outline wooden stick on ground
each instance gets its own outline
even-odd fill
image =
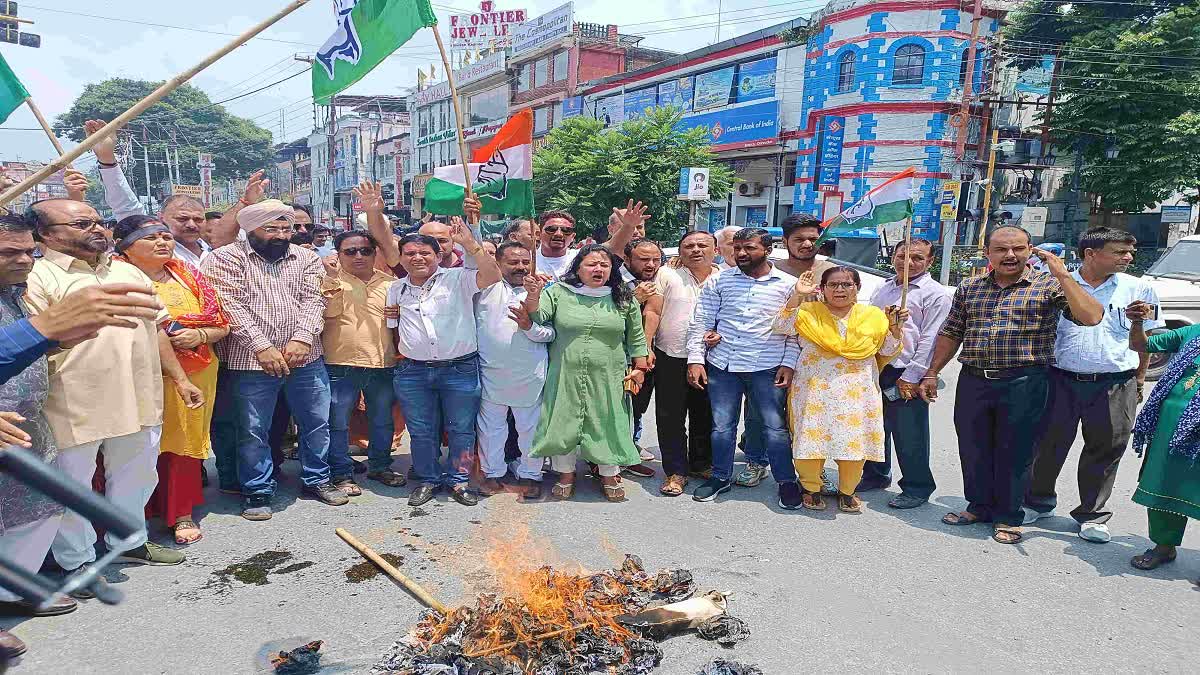
[[[336,528],[335,533],[342,539],[414,595],[424,604],[446,617],[451,611],[416,582],[406,576],[389,563],[376,552],[347,531],[341,528]]]
[[[533,636],[525,640],[519,640],[506,643],[489,648],[482,651],[464,654],[467,658],[475,658],[492,654],[508,650],[523,643],[528,643],[539,642],[549,638],[571,632],[578,631],[593,625],[591,622],[582,624],[553,631]]]

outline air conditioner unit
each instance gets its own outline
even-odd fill
[[[744,182],[738,185],[738,194],[741,196],[759,196],[764,192],[764,187],[761,183],[755,182]]]

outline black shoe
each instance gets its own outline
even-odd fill
[[[891,484],[891,480],[866,479],[862,479],[854,492],[860,492],[887,489]]]
[[[438,488],[437,486],[422,483],[415,488],[410,495],[408,502],[409,507],[417,507],[428,503],[434,496]]]
[[[711,478],[699,486],[693,493],[693,500],[700,502],[710,502],[715,500],[717,496],[732,489],[732,481],[719,479],[715,478]]]
[[[888,503],[888,507],[899,509],[908,509],[915,508],[927,503],[928,499],[923,499],[902,493],[891,499]]]
[[[787,510],[795,510],[801,508],[802,504],[802,492],[797,482],[789,481],[778,484],[778,502],[780,507]]]
[[[451,488],[449,492],[452,499],[465,506],[476,506],[479,502],[478,497],[466,488],[462,486]]]
[[[368,472],[368,467],[366,462],[351,459],[353,467],[352,471],[355,474],[363,474]]]
[[[349,498],[344,492],[336,487],[331,482],[327,482],[311,487],[307,486],[303,489],[302,495],[312,498],[332,506],[339,506],[349,503]]]

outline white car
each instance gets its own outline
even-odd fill
[[[862,286],[858,294],[859,302],[866,303],[877,288],[894,275],[888,272],[856,264],[829,258],[834,263],[856,269],[860,275]],[[787,249],[777,247],[772,250],[770,258],[774,260],[784,260],[788,259]],[[663,249],[666,258],[670,259],[678,255],[678,250],[675,246]],[[825,260],[827,256],[818,256],[819,259]]]
[[[1200,235],[1191,235],[1183,238],[1161,256],[1144,274],[1151,283],[1160,300],[1160,318],[1165,321],[1169,329],[1200,323]],[[1152,354],[1147,377],[1156,380],[1165,370],[1171,354]]]

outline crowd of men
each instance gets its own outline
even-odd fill
[[[495,251],[488,250],[468,222],[432,220],[410,235],[394,237],[376,184],[357,188],[367,227],[332,234],[314,226],[307,209],[262,198],[266,183],[256,174],[239,203],[225,213],[207,212],[189,197],[168,199],[157,217],[175,239],[174,257],[196,267],[211,284],[229,321],[229,335],[213,345],[221,363],[210,428],[219,490],[240,495],[247,520],[271,519],[279,469],[278,416],[294,419],[303,494],[335,507],[361,493],[348,437],[351,417],[363,402],[369,430],[367,479],[393,489],[414,482],[407,503],[419,507],[443,490],[464,506],[505,490],[540,500],[544,462],[528,455],[539,418],[552,329],[532,321],[524,300],[545,283],[561,283],[575,257],[576,222],[568,212],[552,211],[508,227]],[[901,354],[883,369],[879,384],[887,460],[868,464],[859,491],[890,486],[894,453],[902,477],[890,507],[905,509],[925,504],[936,487],[930,467],[929,405],[937,401],[941,372],[957,353],[962,364],[954,415],[968,507],[942,518],[947,525],[993,524],[996,542],[1019,542],[1022,524],[1051,513],[1056,505],[1055,484],[1081,421],[1085,440],[1079,471],[1081,504],[1071,512],[1086,540],[1107,542],[1108,500],[1142,389],[1146,362],[1128,349],[1118,314],[1133,301],[1158,302],[1149,286],[1126,274],[1135,241],[1125,232],[1091,229],[1079,241],[1083,269],[1069,273],[1059,258],[1036,252],[1024,230],[1006,226],[990,232],[985,246],[992,272],[966,280],[953,293],[928,274],[937,257],[933,243],[918,239],[893,251],[895,269],[907,268],[909,312]],[[820,223],[799,213],[782,222],[787,259],[771,261],[772,235],[755,228],[685,233],[672,259],[645,234],[643,209],[631,203],[614,209],[606,239],[639,303],[649,352],[643,387],[631,397],[636,435],[653,400],[662,466],[661,495],[679,496],[694,479],[693,500],[709,503],[736,486],[753,487],[773,473],[784,509],[800,507],[782,485],[796,482],[783,399],[798,354],[795,340],[772,331],[772,322],[805,276],[818,278],[835,263],[817,257]],[[113,240],[95,208],[76,198],[36,202],[25,217],[4,216],[0,232],[0,382],[28,373],[26,389],[5,384],[0,403],[2,441],[33,448],[73,478],[90,484],[99,455],[107,498],[134,513],[143,510],[154,488],[163,396],[192,395],[170,369],[169,329],[146,276],[111,259]],[[4,494],[0,552],[36,572],[49,552],[61,575],[94,561],[95,530],[80,516],[49,507],[11,519],[29,506]],[[118,219],[144,210],[127,189],[108,142],[96,148],[108,200]],[[183,553],[146,540],[121,555],[126,563],[183,563]],[[412,460],[408,474],[392,466],[396,402],[404,409]],[[863,300],[882,308],[899,304],[904,285],[899,274]],[[71,350],[47,379],[44,354],[52,350]],[[737,430],[743,416],[745,467],[735,473]],[[0,592],[0,606],[10,611],[35,611],[14,596]],[[646,463],[623,468],[628,476],[655,476],[655,468]],[[478,217],[479,202],[466,199],[467,221]],[[1049,273],[1033,271],[1027,263],[1037,253]],[[38,613],[72,611],[70,599]]]

